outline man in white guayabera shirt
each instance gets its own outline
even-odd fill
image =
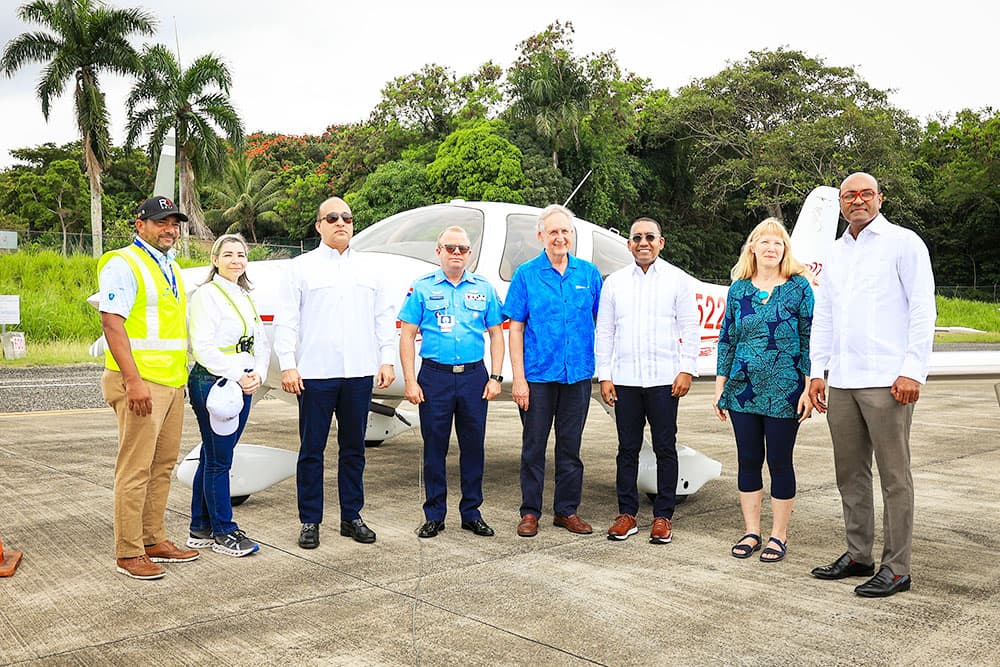
[[[855,594],[866,597],[883,597],[909,590],[914,506],[909,444],[909,434],[914,406],[927,375],[936,315],[933,274],[926,246],[914,232],[890,223],[880,212],[883,197],[876,179],[867,173],[853,173],[840,186],[841,213],[850,226],[835,243],[820,277],[810,343],[812,375],[808,396],[818,411],[827,412],[825,370],[829,370],[829,403],[828,422],[832,438],[836,474],[843,505],[848,550],[833,563],[813,569],[813,575],[824,580],[866,575],[872,578],[855,588]],[[873,452],[878,466],[883,498],[884,549],[877,574],[873,562],[874,514],[871,462]]]

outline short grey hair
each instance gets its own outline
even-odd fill
[[[437,236],[436,241],[440,246],[441,240],[446,233],[451,232],[458,232],[464,235],[466,239],[471,240],[466,230],[460,226],[454,225],[446,228]]]
[[[566,216],[570,223],[574,220],[575,216],[572,211],[562,205],[556,204],[547,205],[538,215],[537,222],[537,233],[544,233],[544,223],[547,218],[555,213],[561,213]],[[571,230],[573,229],[571,224]]]

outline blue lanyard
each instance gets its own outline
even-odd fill
[[[143,249],[153,260],[161,271],[166,281],[170,286],[175,297],[178,297],[178,291],[176,277],[171,267],[169,275],[168,274],[152,251],[137,238],[134,242],[135,245]],[[169,259],[167,263],[169,268]]]

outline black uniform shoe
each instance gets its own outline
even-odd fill
[[[831,564],[818,567],[813,569],[810,573],[815,577],[827,580],[835,580],[857,576],[872,576],[874,573],[874,564],[865,564],[859,563],[850,558],[849,553],[845,553]]]
[[[907,575],[894,575],[890,568],[886,566],[882,566],[877,574],[865,583],[857,586],[854,590],[857,595],[864,597],[887,597],[899,592],[911,590],[911,577]]]
[[[474,521],[464,521],[460,524],[462,529],[472,531],[475,535],[482,536],[494,536],[495,534],[494,530],[481,518]]]
[[[318,547],[320,542],[319,537],[319,525],[315,523],[303,523],[298,540],[299,547],[306,549],[313,549]]]
[[[428,520],[419,527],[417,534],[419,538],[432,538],[437,536],[439,532],[443,532],[445,529],[445,523],[442,521]]]
[[[360,517],[351,521],[341,521],[341,526],[340,531],[342,536],[348,536],[361,543],[374,543],[376,540],[376,535],[364,522]]]

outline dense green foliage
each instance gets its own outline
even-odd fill
[[[563,201],[582,183],[569,205],[581,217],[606,227],[625,228],[636,216],[653,216],[664,225],[667,258],[704,279],[726,277],[748,231],[770,214],[793,223],[808,192],[817,185],[837,185],[849,172],[866,170],[878,178],[886,197],[883,209],[888,219],[916,230],[929,244],[938,285],[969,285],[988,298],[1000,283],[1000,113],[991,109],[967,110],[923,124],[889,102],[888,93],[870,86],[854,69],[785,48],[752,52],[713,75],[694,80],[675,91],[656,89],[642,75],[622,70],[613,52],[576,54],[571,23],[556,22],[519,43],[513,63],[506,71],[489,61],[466,75],[434,62],[388,82],[367,121],[330,127],[320,135],[249,134],[240,147],[241,130],[233,114],[213,120],[236,145],[205,134],[203,164],[217,162],[221,145],[233,154],[228,171],[208,169],[194,181],[214,233],[235,228],[260,241],[295,245],[314,236],[315,209],[327,196],[341,195],[354,209],[357,230],[402,210],[455,198],[499,200],[542,206]],[[74,236],[89,220],[84,200],[65,186],[77,178],[65,160],[76,161],[84,174],[89,167],[79,144],[26,148],[13,152],[23,163],[0,172],[0,227],[44,236],[47,246],[75,248]],[[144,87],[188,90],[167,105],[195,126],[208,128],[211,102],[223,110],[231,75],[220,60],[209,55],[182,71],[163,46],[148,48]],[[131,211],[150,186],[148,163],[138,152],[111,148],[105,180],[106,235],[129,233]],[[130,108],[135,126],[153,130],[147,150],[155,156],[163,129],[175,122],[152,113],[160,94],[149,96],[148,120],[138,105]],[[209,83],[218,96],[197,92]]]

